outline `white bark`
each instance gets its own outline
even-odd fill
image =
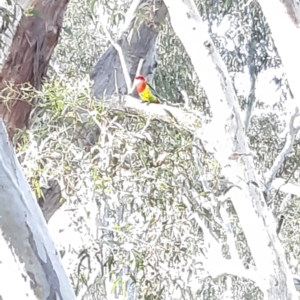
[[[266,195],[268,195],[269,190],[277,172],[284,160],[291,150],[294,142],[294,140],[299,128],[294,128],[295,115],[298,111],[300,96],[300,90],[298,70],[300,63],[299,50],[300,52],[300,29],[299,25],[300,19],[300,7],[296,0],[278,0],[274,1],[266,0],[260,0],[258,1],[270,27],[275,43],[275,45],[278,51],[287,74],[288,82],[292,93],[295,99],[286,103],[287,110],[291,118],[286,139],[286,143],[284,149],[279,154],[274,162],[272,167],[266,175],[265,190]]]
[[[299,126],[295,128],[294,125],[295,118],[299,115],[296,112],[291,118],[290,122],[288,126],[285,145],[274,161],[272,166],[268,172],[265,175],[266,180],[265,181],[265,193],[268,194],[272,184],[272,182],[276,175],[279,169],[282,165],[286,157],[288,156],[292,149],[294,142],[296,136],[300,128]]]
[[[284,179],[280,178],[276,178],[272,183],[272,188],[288,194],[291,194],[295,195],[299,197],[300,195],[300,185],[295,183],[286,182]]]
[[[274,39],[276,48],[278,49],[279,54],[281,58],[286,71],[289,84],[296,101],[300,101],[300,90],[298,69],[300,65],[300,28],[295,25],[293,21],[290,17],[287,9],[284,3],[289,1],[283,1],[277,0],[275,1],[271,0],[258,0],[258,1],[270,27],[272,35]]]
[[[259,285],[265,295],[265,299],[293,299],[297,297],[292,278],[286,262],[284,252],[275,233],[275,220],[267,208],[261,190],[258,186],[259,181],[254,170],[254,166],[247,143],[244,127],[241,118],[241,113],[234,90],[225,66],[216,50],[204,25],[193,1],[185,0],[181,1],[165,0],[169,13],[174,31],[180,39],[190,57],[194,67],[209,100],[214,120],[206,127],[204,132],[198,131],[198,136],[210,151],[214,153],[222,168],[222,172],[233,187],[227,192],[226,196],[230,197],[237,213],[257,268]]]
[[[245,269],[237,254],[236,250],[236,246],[229,241],[228,246],[229,244],[232,259],[225,259],[222,255],[221,245],[219,244],[206,227],[203,221],[199,217],[198,213],[195,212],[192,217],[198,224],[202,228],[205,239],[206,259],[203,259],[202,263],[205,270],[203,275],[210,276],[215,278],[224,275],[228,275],[237,276],[243,278],[249,279],[256,283],[258,287],[262,289],[264,288],[263,284],[260,279],[259,275],[256,270],[250,269]],[[231,239],[230,238],[231,233],[227,233],[227,238]],[[223,211],[222,214],[223,216],[228,213]],[[224,225],[228,227],[228,223]]]
[[[58,252],[56,250],[49,234],[46,223],[36,200],[33,195],[21,169],[13,148],[9,142],[4,123],[0,119],[0,186],[1,190],[0,197],[0,224],[1,234],[0,238],[1,248],[1,259],[0,270],[1,286],[0,295],[2,300],[11,299],[76,299],[66,274],[63,269]]]
[[[134,98],[130,96],[124,96],[120,102],[119,97],[112,97],[109,99],[108,106],[110,110],[115,111],[122,111],[128,113],[139,114],[137,115],[143,116],[148,119],[157,119],[164,122],[168,123],[177,124],[182,128],[192,133],[198,128],[202,126],[202,118],[194,112],[189,111],[185,111],[179,108],[170,106],[166,104],[149,104],[145,103],[138,99]],[[98,121],[93,116],[89,116],[95,119],[96,125]]]

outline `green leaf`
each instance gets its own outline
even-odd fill
[[[68,34],[72,36],[73,36],[73,34],[70,28],[68,27],[62,27],[63,30]]]
[[[28,16],[32,16],[41,17],[41,15],[40,11],[36,10],[35,8],[31,6],[30,8],[29,6],[25,12],[25,15]]]
[[[116,288],[119,283],[121,279],[119,276],[114,282],[112,286],[111,293],[114,293],[116,289]]]

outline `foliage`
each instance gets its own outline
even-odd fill
[[[65,15],[63,31],[53,59],[48,80],[44,81],[43,90],[37,93],[40,100],[30,132],[22,132],[18,138],[18,154],[26,175],[39,196],[41,186],[45,186],[50,179],[58,180],[63,189],[63,197],[65,202],[58,221],[63,238],[55,235],[56,243],[67,252],[64,259],[76,293],[86,299],[106,299],[108,294],[125,294],[131,290],[146,299],[159,299],[163,297],[189,299],[223,299],[230,289],[236,299],[261,299],[262,295],[252,282],[244,279],[227,276],[207,279],[202,264],[205,254],[205,242],[202,226],[197,220],[201,219],[213,232],[220,244],[224,257],[230,257],[225,229],[220,225],[218,208],[207,204],[210,200],[201,183],[201,175],[193,154],[193,136],[176,125],[171,126],[160,121],[150,122],[140,116],[111,112],[93,98],[87,75],[96,61],[110,45],[108,39],[101,28],[102,24],[97,14],[99,5],[105,5],[105,10],[111,17],[106,25],[115,40],[118,36],[129,2],[125,1],[72,0]],[[257,3],[244,1],[199,1],[198,6],[235,84],[238,76],[249,73],[246,82],[257,81],[263,70],[278,68],[280,63],[271,35]],[[188,107],[209,114],[209,105],[188,57],[168,22],[162,26],[158,48],[159,64],[155,80],[157,91],[171,101],[181,103],[185,101],[182,91],[186,91],[190,101]],[[254,114],[248,136],[257,169],[262,175],[271,167],[284,142],[283,129],[287,126],[283,114],[283,107],[288,97],[288,85],[283,85],[278,91],[281,95],[279,101],[271,102],[256,96]],[[299,205],[294,196],[292,201],[285,207],[286,217],[283,242],[294,272],[298,274],[299,254],[298,217]],[[226,185],[219,176],[218,167],[214,159],[200,149],[202,164],[213,195],[218,197],[225,193]],[[234,231],[237,247],[244,264],[254,264],[232,205],[226,205]],[[292,153],[287,157],[278,175],[283,178],[298,181],[299,175],[294,166],[299,164],[297,142]],[[246,110],[249,106],[249,91],[245,92],[236,84],[241,106]],[[284,194],[273,192],[274,213],[278,214]],[[224,20],[228,20],[230,26],[224,33],[217,30]],[[64,240],[71,231],[72,239]],[[50,227],[57,225],[50,222]]]

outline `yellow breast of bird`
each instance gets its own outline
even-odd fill
[[[140,93],[140,96],[143,100],[148,101],[146,100],[150,101],[148,100],[154,100],[156,97],[153,96],[148,86],[147,85],[143,92]]]

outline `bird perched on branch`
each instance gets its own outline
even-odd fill
[[[157,104],[161,103],[159,96],[152,86],[148,83],[145,77],[141,75],[135,77],[135,81],[136,89],[143,102],[153,103],[157,103]]]

